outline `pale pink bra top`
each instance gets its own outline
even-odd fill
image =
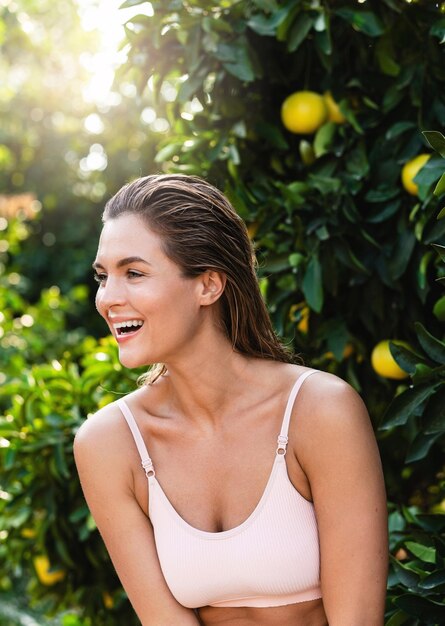
[[[188,524],[176,511],[165,494],[155,475],[155,471],[140,432],[132,415],[124,400],[118,400],[118,404],[129,425],[142,460],[142,466],[147,475],[149,488],[149,517],[152,523],[157,551],[162,571],[168,586],[177,601],[185,607],[196,608],[208,605],[218,607],[272,607],[321,598],[319,569],[320,563],[318,529],[313,504],[302,496],[291,483],[287,473],[285,458],[289,422],[294,401],[304,380],[316,370],[309,370],[300,376],[292,388],[286,407],[273,467],[263,494],[255,509],[243,523],[229,530],[218,532],[202,531]]]

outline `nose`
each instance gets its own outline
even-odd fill
[[[120,281],[108,275],[106,282],[100,286],[96,294],[96,307],[98,311],[103,317],[107,318],[109,310],[113,307],[125,304],[126,299],[125,296],[125,291]]]

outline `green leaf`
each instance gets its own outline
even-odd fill
[[[444,246],[437,244],[432,244],[435,250],[440,256],[443,262],[444,260],[445,262],[445,246]]]
[[[313,147],[316,158],[320,157],[324,154],[328,152],[332,144],[332,141],[335,134],[336,128],[336,124],[332,122],[329,122],[322,125],[318,130],[315,136]]]
[[[278,10],[278,6],[276,0],[253,0],[253,4],[262,10],[266,12],[272,12]]]
[[[410,615],[414,616],[422,620],[422,624],[429,625],[437,625],[445,622],[445,605],[434,602],[419,595],[413,594],[405,594],[398,597],[394,598],[393,603]]]
[[[256,14],[248,20],[247,25],[255,32],[263,36],[275,36],[278,26],[287,18],[289,11],[289,7],[284,7],[272,13],[269,17],[263,14]]]
[[[436,440],[442,435],[442,433],[430,434],[419,432],[416,436],[414,440],[411,444],[408,451],[405,462],[408,463],[418,461],[426,457],[431,448]]]
[[[351,24],[355,30],[362,32],[367,35],[373,37],[377,37],[381,35],[385,32],[384,26],[379,18],[375,14],[370,11],[355,10],[347,8],[340,8],[335,11],[336,14]]]
[[[416,128],[416,124],[411,121],[400,121],[402,122],[397,122],[386,131],[385,136],[386,140],[391,140],[401,135],[407,130],[411,129]]]
[[[287,254],[280,255],[271,255],[267,260],[265,267],[265,271],[268,273],[277,273],[282,271],[288,269],[289,265],[289,258]]]
[[[320,325],[319,330],[318,337],[320,341],[326,341],[327,350],[333,353],[337,362],[341,362],[343,359],[343,353],[348,342],[352,338],[343,319],[336,317],[328,320]]]
[[[404,274],[413,252],[416,241],[414,233],[409,230],[405,230],[400,233],[393,250],[388,265],[388,266],[392,280],[397,280]]]
[[[406,623],[407,619],[409,619],[404,611],[399,610],[395,613],[385,622],[385,626],[402,626]]]
[[[442,175],[445,165],[442,161],[440,157],[433,155],[422,167],[413,179],[413,182],[417,183],[420,187],[422,185],[427,187],[436,182]]]
[[[422,347],[425,351],[429,358],[445,366],[445,343],[436,338],[428,332],[420,322],[416,322],[414,325],[418,339]]]
[[[434,196],[439,196],[445,193],[445,172],[444,172],[438,182],[433,192]]]
[[[309,307],[318,313],[321,312],[323,305],[323,299],[324,295],[323,292],[321,267],[318,256],[314,255],[310,259],[306,269],[302,284],[302,290]]]
[[[403,370],[407,372],[411,375],[415,373],[418,364],[421,357],[405,347],[405,346],[396,343],[390,342],[389,347],[392,355],[397,363]]]
[[[287,39],[287,48],[289,52],[295,52],[307,36],[313,25],[313,21],[311,17],[304,11],[298,18],[293,25],[290,30]]]
[[[417,414],[419,410],[428,398],[436,392],[437,387],[429,384],[424,384],[413,388],[409,388],[394,398],[386,412],[380,430],[385,430],[406,424],[409,418]]]
[[[329,62],[326,58],[332,56],[332,42],[331,33],[329,25],[329,21],[326,22],[328,26],[325,30],[319,31],[315,26],[315,35],[314,42],[321,54],[321,60],[328,71],[330,70],[330,66]],[[318,19],[316,23],[317,25]]]
[[[173,156],[178,154],[181,150],[182,144],[175,143],[171,143],[166,145],[158,151],[154,159],[155,163],[163,163],[166,161],[170,160]]]
[[[399,89],[397,85],[394,85],[388,89],[385,93],[383,100],[383,112],[387,113],[393,109],[403,100],[404,96],[404,92],[400,89]]]
[[[203,82],[206,72],[205,68],[201,68],[194,73],[190,75],[181,85],[179,89],[177,97],[178,101],[182,103],[186,102],[192,98],[202,87]]]
[[[374,188],[371,188],[366,194],[365,198],[370,202],[374,203],[385,202],[390,199],[394,198],[395,196],[399,195],[399,191],[396,187],[385,184],[381,184]]]
[[[402,531],[406,528],[406,523],[405,519],[401,514],[399,510],[391,512],[388,518],[388,528],[391,535],[397,532]]]
[[[445,530],[445,515],[441,514],[416,514],[416,520],[417,524],[423,529],[431,533],[439,533]]]
[[[445,433],[445,382],[435,395],[431,397],[426,407],[422,416],[422,431],[426,434]]]
[[[338,178],[332,178],[332,177],[310,174],[308,177],[312,187],[320,192],[321,195],[338,194],[342,186],[342,181]]]
[[[376,47],[376,54],[381,71],[388,76],[398,76],[401,70],[401,66],[396,61],[394,57],[394,47],[391,37],[385,36],[378,40]]]
[[[433,24],[430,30],[430,35],[436,37],[440,40],[440,44],[443,44],[445,41],[445,18],[440,20],[439,20]]]
[[[261,120],[256,126],[256,130],[259,136],[267,140],[269,144],[273,147],[283,150],[289,150],[289,145],[284,136],[280,128],[275,125],[265,121]]]
[[[445,217],[445,207],[443,207],[439,213],[437,217],[438,221],[439,220]]]
[[[425,578],[419,583],[419,587],[430,590],[440,586],[445,585],[445,569],[443,569],[432,573]]]
[[[10,447],[6,450],[6,452],[4,458],[4,460],[3,467],[5,471],[11,470],[14,466],[16,457],[16,450]]]
[[[438,299],[434,305],[433,309],[433,313],[438,320],[444,322],[445,322],[445,296],[443,296],[439,299]]]
[[[436,131],[423,131],[423,134],[430,145],[434,150],[438,152],[441,156],[445,158],[445,138],[440,132]]]
[[[421,577],[415,572],[401,563],[400,561],[392,556],[390,556],[390,561],[392,568],[393,568],[400,583],[409,589],[417,589],[418,584]]]
[[[126,0],[124,3],[119,6],[119,9],[123,9],[128,8],[139,5],[144,4],[148,2],[148,0]]]
[[[435,563],[436,559],[436,549],[432,547],[426,546],[417,542],[407,541],[405,544],[406,548],[418,558],[423,561],[429,563]]]
[[[63,445],[59,443],[54,448],[54,456],[56,465],[59,475],[65,478],[70,478],[70,473],[66,462],[65,453]]]
[[[252,82],[256,76],[249,54],[247,43],[236,46],[234,49],[235,55],[235,62],[224,63],[224,68],[231,74],[243,82]]]

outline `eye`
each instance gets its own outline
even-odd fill
[[[102,273],[94,272],[93,279],[100,285],[104,283],[106,279],[106,274]]]
[[[143,274],[134,270],[128,270],[127,273],[128,278],[132,279],[137,278],[139,278],[143,276]]]

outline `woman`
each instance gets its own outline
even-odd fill
[[[124,587],[143,626],[233,625],[242,626],[380,626],[383,621],[387,563],[386,499],[378,451],[366,409],[354,390],[335,376],[295,364],[275,336],[257,285],[253,253],[245,226],[220,191],[199,178],[174,174],[143,177],[122,188],[105,206],[103,230],[94,267],[98,284],[96,304],[118,343],[120,362],[130,368],[154,363],[143,386],[88,418],[75,437],[75,457],[85,496]]]

